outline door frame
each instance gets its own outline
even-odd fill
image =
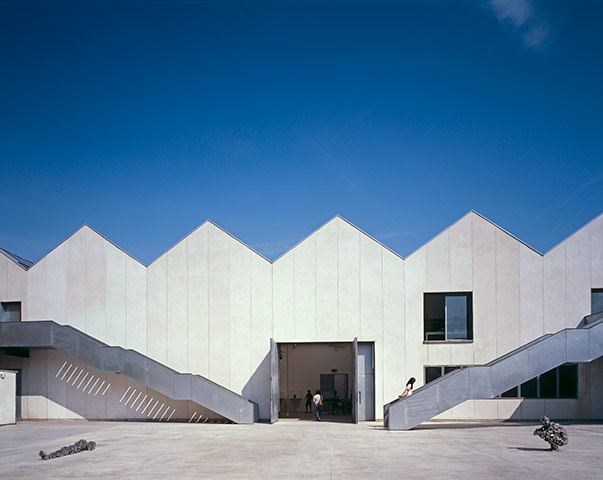
[[[272,424],[278,421],[279,413],[279,403],[280,399],[279,384],[279,364],[278,345],[272,337],[270,340],[270,423]]]

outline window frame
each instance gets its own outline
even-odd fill
[[[597,311],[593,311],[594,307],[594,298],[595,294],[599,294],[603,295],[603,288],[592,288],[591,291],[591,315],[594,314],[603,312],[603,310]]]
[[[474,339],[473,297],[473,291],[454,291],[450,292],[423,292],[423,344],[434,344],[443,343],[450,344],[459,343],[457,344],[473,343]],[[428,307],[427,303],[429,298],[433,298],[436,296],[441,296],[445,307],[446,297],[465,297],[466,301],[467,323],[467,338],[446,338],[448,334],[448,330],[446,314],[446,310],[444,310],[444,339],[428,339],[428,335],[435,332],[427,332],[427,327],[429,320],[427,316]]]
[[[531,399],[546,400],[574,400],[579,399],[580,394],[579,387],[579,363],[565,363],[531,379],[500,394],[497,398]],[[575,369],[575,382],[574,386],[575,390],[575,396],[562,396],[562,392],[561,379],[560,368],[574,365]],[[542,376],[549,374],[554,371],[555,373],[555,396],[542,396],[541,379]],[[536,379],[536,396],[524,396],[522,390],[522,386]],[[511,393],[514,389],[518,392],[514,395]]]
[[[423,374],[424,372],[424,385],[428,385],[430,383],[447,374],[460,369],[466,368],[466,365],[424,365]],[[427,369],[433,369],[437,368],[440,369],[440,374],[428,382],[427,379]]]

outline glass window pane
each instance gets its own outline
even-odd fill
[[[540,376],[540,398],[557,398],[557,370],[553,369],[545,373]]]
[[[444,369],[444,374],[446,374],[450,372],[460,368],[459,366],[445,366]]]
[[[445,296],[445,313],[447,333],[447,339],[467,339],[468,335],[467,296]]]
[[[428,341],[433,340],[445,340],[445,310],[444,295],[440,294],[425,294],[424,299],[424,340]]]
[[[521,396],[525,398],[537,398],[537,378],[534,378],[526,382],[521,385]]]
[[[591,296],[591,313],[597,313],[603,311],[603,289],[593,289]]]
[[[515,387],[501,394],[501,397],[518,397],[518,387]]]
[[[425,367],[425,382],[426,384],[438,378],[442,375],[442,371],[441,367],[437,366],[438,367]]]
[[[559,386],[560,398],[577,398],[578,370],[578,366],[574,364],[570,364],[568,365],[563,365],[559,367]]]

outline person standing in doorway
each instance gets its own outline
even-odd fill
[[[317,421],[321,421],[322,417],[322,411],[323,399],[320,390],[316,390],[316,392],[314,396],[313,395],[313,400],[315,408],[316,419]]]
[[[313,395],[312,395],[310,390],[308,388],[307,393],[305,396],[305,413],[311,413],[311,406],[313,398]]]
[[[413,376],[408,381],[402,394],[397,397],[399,398],[404,398],[402,397],[412,396],[413,386],[416,380]]]

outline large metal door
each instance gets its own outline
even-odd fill
[[[372,343],[360,343],[358,346],[358,356],[356,365],[358,381],[358,421],[375,420],[375,405],[374,382],[374,352]]]
[[[358,366],[358,343],[357,338],[354,338],[353,343],[352,373],[352,411],[353,415],[354,423],[358,423],[359,417],[359,389]]]
[[[279,366],[278,345],[272,338],[270,341],[270,386],[271,390],[270,403],[271,407],[270,416],[270,424],[274,423],[278,420],[279,412]]]

